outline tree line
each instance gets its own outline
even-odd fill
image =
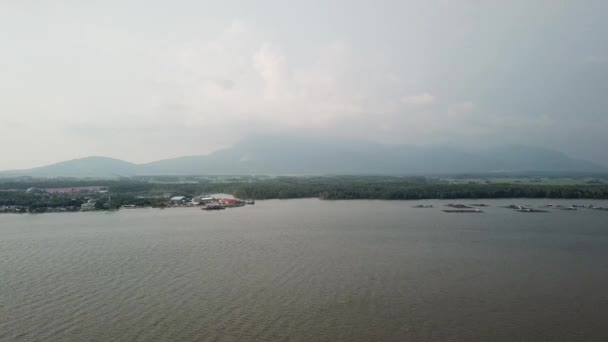
[[[78,207],[89,198],[94,198],[97,202],[98,209],[114,209],[124,205],[151,206],[163,206],[167,201],[167,197],[179,195],[190,197],[202,194],[227,193],[246,199],[279,199],[315,197],[328,200],[353,199],[374,199],[395,200],[489,198],[560,198],[575,199],[579,198],[600,199],[608,199],[608,185],[600,184],[569,185],[481,183],[451,184],[424,177],[327,176],[328,177],[293,177],[253,178],[220,180],[199,179],[184,183],[168,183],[137,179],[97,180],[24,180],[0,182],[0,206],[22,206],[31,208],[58,207]],[[48,188],[53,187],[76,187],[79,186],[105,186],[109,191],[105,194],[67,194],[29,193],[24,190],[30,187]]]

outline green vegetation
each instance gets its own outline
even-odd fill
[[[61,207],[66,208],[66,211],[77,211],[84,202],[83,198],[63,196],[55,196],[48,194],[32,194],[21,191],[0,191],[0,207],[5,206],[14,206],[18,208],[14,212],[23,212],[27,211],[34,212],[43,212],[47,210],[47,208],[54,208]]]
[[[479,184],[531,184],[536,185],[540,184],[545,185],[586,185],[590,184],[595,185],[600,185],[604,184],[608,185],[608,180],[604,178],[592,177],[490,177],[492,178],[484,177],[454,177],[450,178],[442,178],[441,180],[446,183],[457,184],[468,184],[472,183]]]
[[[548,182],[540,178],[475,178],[466,176],[451,178],[356,176],[297,177],[186,177],[160,176],[162,177],[138,177],[109,180],[77,179],[39,179],[23,178],[3,180],[0,184],[0,207],[8,208],[13,212],[45,212],[59,207],[62,211],[75,211],[88,201],[94,202],[94,209],[101,210],[117,209],[124,205],[162,207],[168,205],[168,198],[178,195],[192,197],[206,193],[229,193],[241,198],[264,199],[280,199],[317,197],[328,200],[351,199],[373,199],[396,200],[478,198],[571,198],[608,199],[608,187],[603,178],[589,179],[575,179],[571,182]],[[54,194],[43,191],[49,188],[74,188],[103,185],[105,191],[100,192],[78,193],[71,192]]]
[[[555,185],[515,183],[487,183],[479,184],[475,183],[457,184],[441,182],[436,180],[423,178],[377,177],[317,177],[313,178],[279,177],[274,179],[250,183],[235,182],[224,184],[227,190],[239,197],[260,199],[316,197],[323,199],[374,199],[397,200],[428,199],[487,198],[577,198],[608,199],[608,185]]]

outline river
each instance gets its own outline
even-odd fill
[[[521,341],[608,341],[608,211],[589,210],[566,211],[550,209],[549,213],[523,213],[500,207],[512,203],[538,206],[546,202],[570,204],[574,201],[538,200],[483,200],[491,206],[479,214],[441,212],[447,201],[326,201],[308,199],[258,201],[256,205],[213,212],[187,208],[122,210],[117,212],[64,213],[31,215],[0,215],[0,341]],[[433,204],[436,208],[414,209],[414,204]],[[608,206],[608,201],[593,201],[597,205]],[[575,200],[574,204],[593,202]]]

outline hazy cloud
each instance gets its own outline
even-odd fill
[[[608,65],[608,56],[604,56],[592,55],[585,58],[584,57],[584,61],[586,64],[597,65]]]
[[[0,144],[13,147],[0,160],[0,169],[23,167],[88,155],[106,155],[139,162],[175,156],[206,153],[253,134],[283,134],[370,140],[391,143],[458,144],[475,146],[479,144],[526,143],[561,149],[581,157],[608,162],[602,147],[608,144],[604,131],[608,72],[605,68],[608,47],[602,42],[608,29],[602,14],[606,2],[530,2],[519,0],[504,3],[400,1],[387,1],[382,6],[366,1],[349,1],[348,10],[338,1],[274,3],[263,0],[253,3],[232,0],[222,3],[181,0],[171,5],[150,1],[143,16],[140,2],[109,0],[102,5],[61,1],[0,3],[0,73]]]
[[[429,105],[435,102],[435,97],[428,93],[421,93],[423,94],[415,95],[405,96],[401,98],[401,102],[406,105]]]

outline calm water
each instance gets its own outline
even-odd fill
[[[114,213],[86,213],[30,215],[0,215],[0,341],[442,341],[559,341],[607,341],[608,333],[608,212],[585,210],[536,214],[515,212],[495,206],[513,203],[549,203],[531,200],[485,201],[493,206],[481,214],[448,214],[436,209],[410,209],[416,203],[446,204],[438,201],[412,202],[291,200],[259,202],[254,206],[209,213],[194,209],[126,210]]]

